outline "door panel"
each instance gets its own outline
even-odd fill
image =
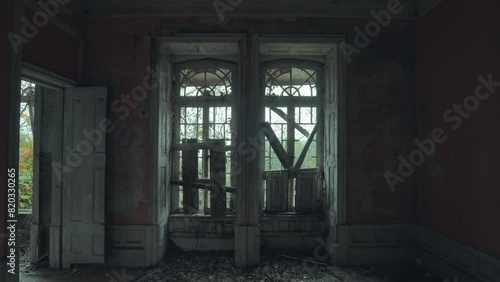
[[[106,133],[103,124],[105,124],[107,87],[93,87],[91,88],[75,88],[67,89],[65,95],[64,119],[63,178],[63,240],[62,244],[63,262],[63,268],[67,269],[72,264],[104,264],[105,260],[104,254],[105,246],[105,168],[106,156],[105,151]]]

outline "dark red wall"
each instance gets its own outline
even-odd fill
[[[23,60],[36,65],[53,72],[71,79],[78,81],[80,77],[80,63],[81,39],[73,36],[60,29],[51,23],[39,28],[39,33],[24,45]],[[29,20],[33,19],[33,10],[25,9],[25,17]]]
[[[7,160],[8,148],[8,126],[10,122],[8,118],[9,112],[9,100],[11,72],[11,55],[12,49],[9,41],[7,38],[7,34],[13,30],[14,18],[14,0],[8,0],[3,2],[2,9],[0,9],[0,17],[2,20],[0,27],[1,42],[0,40],[0,133],[3,138],[0,138],[0,219],[0,235],[6,233],[6,210],[7,176],[8,158]],[[5,258],[6,254],[5,252],[6,242],[2,236],[0,236],[0,261]]]
[[[418,220],[422,225],[500,257],[500,186],[497,178],[500,173],[500,121],[499,117],[500,95],[500,87],[486,100],[480,103],[478,110],[472,113],[457,130],[450,129],[450,124],[443,120],[443,113],[455,104],[463,103],[465,96],[474,95],[476,87],[479,83],[477,77],[492,74],[494,80],[500,82],[500,23],[498,15],[500,11],[500,2],[495,0],[473,1],[457,1],[445,0],[436,8],[417,21],[417,88],[418,106],[417,110],[422,136],[429,136],[431,130],[437,127],[443,128],[448,133],[448,140],[437,148],[436,156],[431,160],[428,180],[420,183]]]
[[[414,83],[415,33],[413,22],[395,20],[360,53],[352,55],[352,63],[347,66],[347,148],[348,152],[347,165],[348,172],[347,187],[347,219],[350,224],[414,223],[415,219],[415,192],[414,179],[408,180],[402,188],[392,193],[384,179],[384,171],[397,168],[397,156],[410,148],[416,131],[414,106],[415,87]],[[299,34],[320,36],[346,34],[349,43],[353,45],[354,27],[364,28],[367,20],[295,18],[257,20],[240,19],[221,25],[207,19],[175,18],[110,18],[98,17],[88,19],[87,42],[85,62],[85,85],[109,85],[108,104],[121,99],[121,94],[130,94],[134,86],[140,86],[145,75],[145,67],[151,63],[151,34],[190,33],[228,33]],[[147,211],[149,191],[150,117],[150,100],[148,99],[131,111],[131,115],[122,120],[119,114],[107,111],[117,129],[108,136],[107,176],[108,208],[112,224],[147,224]]]

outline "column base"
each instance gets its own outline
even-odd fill
[[[235,266],[239,268],[245,269],[253,267],[258,266],[260,262],[260,229],[258,225],[253,226],[235,226]]]

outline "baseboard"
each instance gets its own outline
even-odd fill
[[[472,281],[477,282],[481,281],[494,282],[500,282],[500,259],[496,258],[456,240],[418,225],[417,229],[419,241],[418,242],[419,247],[418,258],[423,264],[437,274],[450,281],[467,282]]]
[[[169,218],[169,240],[184,251],[225,251],[234,250],[235,246],[234,238],[235,230],[234,216],[229,216],[221,218],[216,218],[208,216],[196,216],[174,215]],[[270,215],[261,217],[259,229],[260,231],[260,242],[263,250],[308,250],[313,251],[318,245],[318,238],[323,238],[326,230],[324,218],[319,217],[316,215]]]
[[[389,264],[403,264],[414,263],[417,252],[417,242],[415,229],[414,225],[341,225],[337,229],[339,247],[337,248],[336,259],[337,264],[342,265],[351,265],[355,266],[366,265]]]
[[[272,216],[265,216],[260,218],[260,228],[261,246],[263,250],[278,250],[301,251],[308,251],[313,252],[316,247],[319,246],[318,240],[324,241],[326,232],[326,222],[324,218],[313,215],[292,216],[280,215],[276,215]]]
[[[199,234],[173,233],[169,233],[169,240],[179,248],[185,251],[229,251],[234,250],[234,237],[232,236],[228,237],[220,234],[216,235],[208,234]]]
[[[110,266],[123,267],[147,267],[156,265],[164,257],[166,249],[166,231],[164,225],[157,226],[155,225],[112,225],[108,227],[109,236],[108,239],[108,250],[106,264]]]
[[[421,226],[412,225],[343,225],[337,227],[337,241],[340,245],[336,249],[336,261],[340,265],[415,264],[416,259],[420,260],[423,264],[435,273],[450,281],[467,282],[500,282],[500,259],[496,258],[460,242]],[[151,266],[159,262],[166,249],[166,245],[159,246],[159,242],[166,242],[166,230],[158,226],[138,225],[117,225],[109,227],[110,243],[107,264],[111,266],[130,267],[144,267]],[[233,250],[235,245],[234,238],[234,226],[231,220],[191,219],[187,225],[185,219],[180,219],[169,222],[170,234],[169,239],[184,250]],[[267,242],[271,249],[285,248],[293,245],[298,246],[304,243],[304,237],[312,249],[317,244],[315,234],[321,234],[324,225],[320,224],[312,228],[306,227],[308,233],[293,223],[277,223],[269,226],[262,226],[261,235],[261,242]],[[194,232],[203,230],[205,234],[201,237]],[[5,264],[1,264],[0,269],[1,273],[5,272]]]

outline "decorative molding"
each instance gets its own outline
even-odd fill
[[[123,267],[147,267],[155,265],[161,261],[165,254],[167,240],[165,230],[159,226],[145,225],[112,225],[107,227],[108,244],[108,253],[106,259],[106,264],[110,266]]]
[[[229,216],[218,218],[207,216],[192,216],[174,215],[170,217],[168,231],[169,233],[180,234],[215,234],[232,235],[234,232],[234,224],[235,216]]]
[[[236,17],[259,17],[263,18],[276,17],[307,17],[370,18],[374,17],[369,13],[373,10],[378,11],[387,9],[388,0],[342,0],[338,1],[322,0],[299,0],[295,1],[281,0],[242,1],[240,5],[231,5],[226,0],[221,0],[220,4],[230,6],[223,15],[225,18]],[[86,9],[88,15],[95,16],[158,16],[181,17],[207,17],[220,18],[214,5],[215,1],[187,0],[170,0],[166,1],[152,0],[135,1],[133,0],[89,0]],[[417,9],[414,1],[406,0],[400,0],[401,4],[405,8],[402,13],[395,15],[395,18],[404,19],[414,19],[417,15]],[[224,11],[223,6],[218,9]]]
[[[337,231],[338,235],[337,239],[340,246],[337,250],[337,263],[341,265],[366,265],[396,263],[414,263],[416,259],[432,271],[444,278],[454,282],[456,278],[461,282],[500,282],[500,259],[492,256],[458,241],[424,227],[417,225],[340,225]]]
[[[234,227],[235,216],[227,216],[219,218],[201,215],[185,216],[187,215],[173,215],[169,217],[168,233],[169,240],[182,250],[187,251],[227,251],[234,250]]]
[[[188,235],[184,233],[180,234],[173,233],[169,235],[170,240],[179,248],[185,251],[230,251],[234,250],[234,236],[226,237],[220,235],[216,236],[212,236],[207,234],[203,234],[199,235],[191,234]]]
[[[260,45],[260,52],[262,56],[289,56],[293,57],[306,56],[326,56],[335,46],[331,43],[314,43],[300,42],[296,43],[284,42],[262,42]]]
[[[235,216],[227,216],[223,218],[215,218],[207,216],[192,216],[174,215],[169,218],[169,239],[180,248],[186,251],[233,250],[235,247],[234,243],[235,229]],[[283,249],[306,250],[312,250],[318,245],[317,238],[323,238],[326,230],[326,224],[325,219],[317,216],[294,216],[274,215],[272,216],[261,217],[260,233],[261,241],[261,246],[267,249]]]
[[[408,263],[413,262],[416,256],[417,239],[414,225],[342,225],[338,227],[338,242],[340,245],[337,251],[337,263],[341,265],[363,265],[403,263]]]
[[[260,220],[261,232],[265,234],[266,233],[294,233],[292,232],[301,233],[324,233],[326,230],[326,223],[324,217],[301,215],[291,215],[289,216],[277,215],[275,216],[269,216],[261,217]]]
[[[419,248],[418,257],[421,262],[442,277],[452,281],[456,278],[461,282],[479,282],[500,282],[500,259],[489,255],[479,250],[446,236],[433,231],[425,227],[417,226],[418,239],[418,244]]]
[[[414,264],[417,258],[426,266],[439,275],[453,282],[456,276],[460,282],[476,281],[500,282],[500,259],[496,258],[462,243],[423,227],[415,225],[343,225],[338,227],[337,263],[341,265],[406,264]],[[168,237],[165,230],[161,231],[157,226],[139,225],[114,225],[109,227],[108,255],[107,264],[111,266],[130,267],[146,267],[154,265],[163,257],[168,239],[184,251],[229,251],[235,248],[235,233],[234,216],[220,219],[200,216],[171,216],[169,220]],[[298,217],[283,219],[281,215],[262,219],[260,234],[263,247],[268,249],[313,250],[318,244],[317,239],[324,235],[324,221]],[[160,247],[154,242],[164,242]],[[159,236],[164,236],[161,240]]]
[[[305,215],[295,216],[278,215],[272,216],[261,217],[260,221],[261,245],[264,249],[273,250],[313,250],[318,245],[317,238],[325,238],[326,228],[326,220],[323,216]]]

